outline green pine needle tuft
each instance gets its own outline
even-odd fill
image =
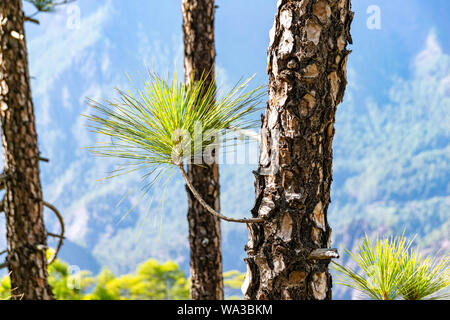
[[[25,0],[35,6],[37,10],[37,11],[34,15],[40,12],[51,12],[55,11],[56,7],[59,6],[64,5],[75,1],[77,0],[62,0],[58,2],[57,2],[53,0]]]
[[[450,299],[450,292],[447,290],[450,284],[449,269],[450,260],[448,256],[440,259],[436,258],[426,257],[424,260],[421,253],[416,249],[412,249],[408,252],[405,252],[400,262],[403,274],[403,280],[399,290],[404,300],[421,300],[426,299],[431,300],[446,299]]]
[[[413,241],[407,241],[404,236],[381,240],[377,238],[374,242],[366,235],[356,254],[346,250],[352,261],[355,262],[360,271],[360,273],[333,261],[333,268],[339,272],[341,276],[338,283],[354,289],[372,299],[379,300],[394,300],[398,298],[409,300],[436,299],[444,299],[449,297],[447,289],[450,284],[448,267],[449,263],[448,257],[440,259],[427,258],[422,261],[422,256],[417,250],[411,247]]]
[[[213,81],[208,84],[203,80],[186,85],[178,81],[176,77],[168,81],[154,73],[150,73],[150,81],[144,81],[143,88],[125,92],[118,89],[119,98],[112,101],[108,100],[102,103],[89,99],[88,103],[92,108],[93,113],[86,116],[91,130],[108,138],[107,142],[89,148],[95,155],[125,159],[126,163],[119,167],[110,177],[138,170],[145,170],[144,178],[149,188],[163,176],[171,176],[175,167],[184,161],[189,161],[202,154],[207,148],[215,147],[219,142],[210,134],[213,132],[221,134],[227,129],[232,128],[250,129],[259,123],[251,119],[254,114],[260,110],[258,107],[265,92],[264,87],[260,86],[255,89],[246,91],[251,78],[238,83],[228,92],[218,97],[216,85]],[[193,135],[200,130],[201,135]]]

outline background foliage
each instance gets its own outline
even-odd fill
[[[49,283],[53,290],[56,299],[61,300],[185,300],[190,299],[190,293],[189,280],[174,261],[160,263],[154,259],[150,259],[139,265],[134,273],[126,274],[119,276],[114,275],[109,268],[104,268],[95,278],[90,271],[74,269],[67,263],[58,259],[48,267]],[[224,285],[227,299],[242,299],[242,295],[239,290],[245,275],[233,270],[224,273]],[[0,299],[8,299],[11,295],[9,276],[4,276],[0,281]]]

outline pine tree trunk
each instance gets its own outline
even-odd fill
[[[47,281],[46,240],[46,231],[44,226],[42,196],[39,172],[39,155],[32,99],[31,94],[26,43],[24,29],[24,15],[22,9],[22,0],[0,0],[0,104],[1,126],[4,166],[4,172],[7,177],[5,184],[6,191],[3,205],[6,217],[8,252],[7,261],[9,269],[14,297],[24,299],[52,299],[52,293]]]
[[[267,216],[265,223],[249,225],[249,241],[246,246],[247,254],[247,275],[242,289],[247,299],[273,299],[316,300],[331,299],[331,277],[328,269],[329,259],[317,259],[309,255],[314,249],[330,247],[331,230],[327,218],[327,211],[330,201],[330,188],[332,180],[332,145],[336,108],[343,98],[346,85],[346,66],[349,53],[345,46],[351,42],[350,27],[353,16],[350,0],[279,0],[268,52],[269,99],[262,125],[262,137],[259,167],[256,173],[256,200],[252,216]]]
[[[223,289],[221,242],[221,233],[220,220],[208,213],[203,207],[186,187],[188,196],[188,214],[190,253],[191,287],[191,297],[195,300],[220,300],[224,298]],[[207,75],[206,82],[207,86],[214,78],[215,49],[214,40],[214,13],[215,9],[214,0],[182,0],[184,48],[184,64],[186,81],[198,81],[203,76]],[[217,211],[220,211],[220,198],[219,169],[217,164],[209,165],[203,163],[202,165],[188,164],[188,177],[204,200]]]

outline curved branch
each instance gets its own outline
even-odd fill
[[[39,25],[40,24],[39,20],[35,19],[31,16],[25,16],[24,19],[24,21],[29,22],[31,22]]]
[[[40,24],[40,23],[37,19],[33,18],[40,13],[43,12],[48,12],[53,10],[53,8],[59,6],[71,3],[77,1],[75,0],[62,0],[62,1],[55,3],[51,3],[45,5],[47,6],[40,7],[36,6],[36,10],[37,9],[34,13],[29,16],[25,16],[24,19],[24,21],[32,22],[33,23]]]
[[[61,228],[61,232],[58,236],[52,233],[46,233],[50,236],[56,237],[59,238],[59,241],[55,252],[52,258],[48,263],[49,265],[55,261],[60,250],[62,246],[64,238],[65,228],[64,222],[62,217],[58,210],[51,204],[47,202],[43,201],[43,205],[50,209],[54,212],[58,219],[60,223]]]
[[[55,238],[64,239],[62,240],[66,239],[65,237],[60,235],[61,234],[50,233],[52,232],[47,232],[47,235]]]
[[[227,217],[223,215],[222,215],[216,211],[204,201],[200,195],[194,187],[188,177],[184,168],[183,164],[180,164],[179,167],[186,184],[192,193],[199,202],[208,212],[214,216],[229,222],[246,223],[259,223],[264,221],[266,219],[262,218],[252,218],[246,219],[248,218],[240,219]]]
[[[47,202],[43,201],[43,205],[47,207],[53,211],[57,217],[59,221],[61,228],[61,232],[60,234],[56,234],[47,232],[47,235],[52,237],[59,238],[59,241],[55,252],[52,258],[48,263],[49,265],[55,261],[63,243],[65,230],[65,227],[63,219],[59,211],[51,204]],[[0,265],[0,270],[7,267],[8,263],[6,261],[2,263]],[[4,199],[0,201],[0,211],[3,211],[3,203]],[[5,250],[0,252],[0,255],[7,253],[7,250]],[[1,181],[1,177],[0,175],[0,179]]]

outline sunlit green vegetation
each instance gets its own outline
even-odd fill
[[[417,249],[412,247],[412,241],[407,241],[404,236],[372,240],[367,235],[359,246],[357,254],[346,250],[351,259],[357,266],[360,271],[334,263],[334,268],[342,275],[338,283],[353,288],[369,298],[377,300],[393,300],[398,299],[411,300],[434,299],[445,299],[449,297],[448,289],[450,284],[449,271],[448,267],[450,261],[448,257],[439,258],[423,257]]]
[[[57,258],[48,268],[48,280],[56,299],[61,300],[185,300],[190,299],[190,281],[174,261],[160,263],[154,259],[150,259],[137,266],[136,272],[119,276],[114,275],[109,269],[105,268],[95,278],[89,271],[79,270]],[[224,283],[226,291],[232,291],[240,288],[244,275],[236,271],[224,272]],[[9,276],[5,276],[0,281],[0,299],[9,299],[11,295],[11,286]],[[242,299],[237,295],[232,295],[227,299]]]

